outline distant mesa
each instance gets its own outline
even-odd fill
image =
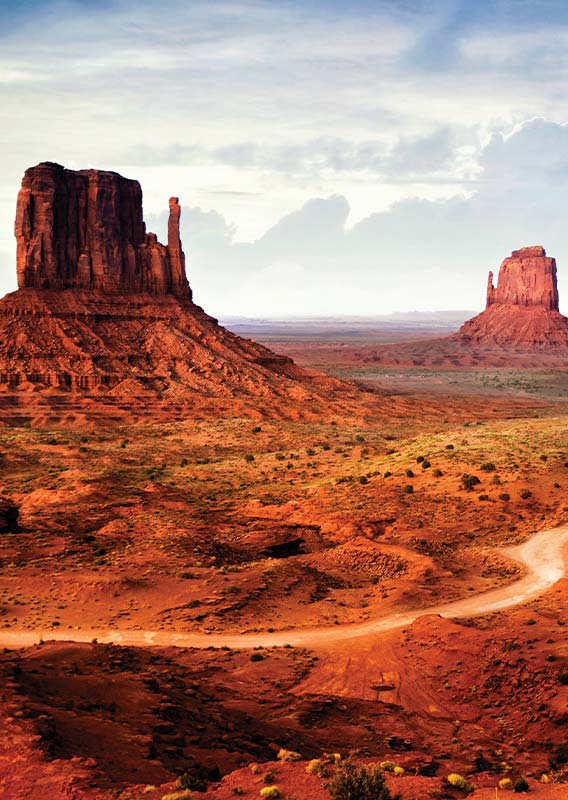
[[[77,420],[101,413],[132,419],[159,407],[163,417],[184,413],[192,416],[225,415],[315,418],[339,412],[343,398],[351,409],[359,392],[351,385],[298,368],[291,359],[229,332],[193,302],[179,231],[180,207],[177,196],[169,199],[168,244],[161,244],[154,233],[145,232],[140,184],[112,172],[91,169],[74,171],[48,161],[26,170],[18,197],[16,220],[18,290],[0,299],[0,411],[12,413],[12,418],[36,421]]]
[[[497,286],[493,286],[493,273],[489,272],[486,303],[486,308],[482,313],[467,321],[455,336],[464,342],[539,350],[568,348],[568,318],[559,313],[556,260],[547,256],[543,246],[531,246],[516,250],[502,262],[499,271]]]

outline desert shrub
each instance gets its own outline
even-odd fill
[[[499,499],[506,502],[510,500],[510,496],[508,493],[504,492],[499,494]]]
[[[359,477],[359,483],[363,485],[368,484],[368,479],[365,475]]]
[[[279,787],[275,785],[270,786],[266,786],[260,790],[260,797],[265,798],[265,800],[276,800],[281,797],[281,793]]]
[[[461,477],[461,481],[463,485],[466,490],[471,491],[475,485],[480,484],[480,479],[475,475],[464,473]]]
[[[393,773],[395,777],[399,777],[404,776],[405,772],[404,768],[398,765],[396,765],[393,770]]]
[[[454,449],[454,445],[453,444],[449,444],[445,446],[446,451],[447,450],[452,450]]]
[[[426,459],[422,461],[421,465],[423,469],[427,469],[431,467],[431,462]]]
[[[480,465],[480,468],[482,471],[489,472],[495,471],[496,468],[494,463],[490,462],[485,462]]]
[[[452,786],[459,789],[466,789],[467,785],[467,781],[465,777],[460,774],[456,773],[450,773],[447,777],[447,782]]]
[[[414,471],[413,473],[412,469],[406,469],[405,473],[407,477],[412,478],[414,477]]]
[[[253,662],[259,662],[263,660],[264,658],[263,654],[259,652],[253,652],[250,657],[250,661]]]
[[[391,794],[384,780],[384,775],[379,767],[358,767],[351,762],[345,761],[338,769],[332,780],[326,786],[332,800],[391,800]],[[401,800],[398,794],[393,800]]]
[[[390,761],[386,761],[380,762],[379,766],[382,771],[385,772],[393,773],[396,766],[395,762]]]
[[[525,793],[530,791],[530,788],[526,779],[522,775],[514,782],[514,791],[517,793]]]
[[[178,778],[177,785],[179,789],[199,792],[203,792],[207,791],[210,781],[221,780],[218,768],[210,769],[202,765],[198,764],[189,771],[185,772]]]
[[[325,763],[320,759],[313,759],[308,762],[305,768],[307,773],[313,775],[320,777],[325,777],[327,773]]]
[[[182,790],[168,793],[162,796],[162,800],[193,800],[194,796],[190,790]]]
[[[489,499],[489,495],[485,494],[480,494],[478,499],[481,501],[488,501]]]
[[[271,768],[264,774],[262,779],[265,784],[273,784],[274,781],[276,777],[276,772],[274,768]]]
[[[425,457],[421,455],[416,458],[416,462],[418,463],[422,463],[425,459]]]
[[[392,472],[388,471],[387,470],[384,474],[384,477],[387,478],[392,476]]]
[[[527,489],[523,489],[520,493],[520,497],[523,499],[527,499],[531,497],[532,496],[532,492],[531,491]]]
[[[257,434],[261,432],[262,430],[263,429],[259,426],[256,426],[252,428],[252,432],[253,434]]]
[[[437,469],[434,469],[432,474],[436,477],[441,477],[443,474],[442,470],[438,469],[440,468],[435,468]]]
[[[506,777],[500,780],[498,784],[499,788],[505,790],[512,790],[513,788],[513,782],[510,778]]]
[[[245,454],[244,458],[245,462],[250,463],[254,461],[255,461],[255,456],[249,453],[247,454]]]
[[[412,485],[406,485],[403,489],[404,493],[411,494],[414,492],[414,489]]]
[[[355,436],[355,440],[358,442],[364,442],[365,440],[364,436],[360,434],[359,434]]]
[[[301,760],[301,755],[297,752],[288,750],[281,748],[277,755],[277,760],[284,762],[292,762],[296,761]]]

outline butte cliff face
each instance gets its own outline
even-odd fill
[[[70,421],[100,413],[140,419],[160,408],[162,416],[244,415],[301,418],[316,418],[341,411],[341,397],[350,404],[358,393],[346,384],[302,370],[290,360],[226,330],[194,303],[185,272],[185,260],[179,233],[180,207],[177,197],[171,198],[167,246],[144,228],[141,185],[115,173],[95,170],[72,171],[52,163],[43,163],[26,171],[18,198],[16,222],[18,290],[0,299],[0,412],[10,410],[13,418],[38,422]]]
[[[542,350],[564,348],[568,347],[568,319],[559,313],[559,301],[555,258],[546,257],[546,252],[542,246],[532,246],[513,251],[512,255],[504,260],[500,266],[497,285],[493,285],[493,272],[489,272],[486,307],[485,311],[465,323],[455,337],[464,342],[505,347],[513,347],[528,350]]]
[[[142,191],[139,183],[112,172],[93,170],[72,171],[53,163],[43,163],[26,170],[18,197],[15,230],[17,242],[17,264],[18,284],[20,288],[55,289],[77,288],[112,293],[148,292],[154,294],[172,293],[182,298],[191,299],[179,233],[180,206],[177,198],[171,198],[167,246],[160,244],[154,234],[146,232],[142,210]]]

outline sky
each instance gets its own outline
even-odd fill
[[[568,6],[564,0],[206,0],[0,0],[0,294],[16,288],[13,225],[17,192],[25,168],[45,160],[56,161],[68,167],[110,169],[141,182],[148,228],[164,237],[168,196],[180,196],[188,274],[196,300],[215,316],[369,315],[412,310],[481,309],[488,275],[514,248],[541,243],[558,262],[560,298],[568,312]]]

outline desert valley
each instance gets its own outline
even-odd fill
[[[566,561],[568,542],[568,319],[560,314],[556,263],[540,245],[517,248],[489,278],[486,310],[456,329],[350,321],[347,332],[326,322],[241,323],[234,334],[193,302],[179,230],[180,200],[170,198],[167,245],[145,229],[140,183],[100,169],[73,171],[48,161],[26,170],[16,207],[18,289],[0,300],[0,720],[0,798],[20,799],[225,800],[235,797],[292,800],[426,800],[430,798],[503,798],[527,791],[540,800],[568,797],[568,625]]]

